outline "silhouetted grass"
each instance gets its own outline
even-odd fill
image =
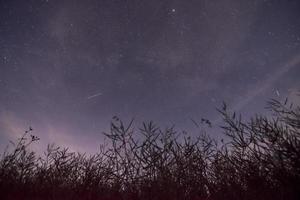
[[[32,129],[27,130],[14,146],[14,150],[3,154],[0,163],[0,199],[86,199],[101,199],[105,200],[122,199],[207,199],[211,200],[272,199],[297,199],[300,195],[300,108],[273,100],[268,103],[268,108],[274,113],[273,117],[256,116],[247,122],[242,121],[241,117],[229,112],[225,105],[219,111],[224,120],[224,125],[221,130],[225,140],[217,141],[211,138],[203,132],[198,136],[193,138],[186,133],[179,134],[172,128],[162,130],[153,123],[143,123],[141,128],[137,130],[133,128],[132,122],[126,125],[116,117],[112,119],[110,132],[105,134],[111,144],[101,146],[100,152],[92,156],[70,152],[66,149],[49,145],[44,156],[38,157],[35,153],[28,150],[28,146],[39,139],[30,135]]]

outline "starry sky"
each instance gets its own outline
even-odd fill
[[[140,122],[152,120],[162,127],[167,127],[175,124],[178,129],[192,130],[194,125],[190,119],[198,121],[202,118],[207,118],[217,125],[220,120],[215,108],[220,107],[223,100],[228,103],[230,109],[249,115],[262,112],[267,100],[271,98],[283,99],[288,97],[296,103],[300,103],[300,0],[133,0],[0,0],[0,149],[19,136],[31,125],[34,129],[34,134],[41,138],[40,144],[45,145],[51,143],[66,146],[75,151],[94,152],[103,139],[101,132],[106,131],[113,116],[118,116],[126,122],[134,118],[137,126]]]

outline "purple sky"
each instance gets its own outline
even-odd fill
[[[206,117],[216,124],[220,121],[215,108],[220,107],[222,101],[226,101],[231,109],[250,115],[262,111],[267,100],[271,98],[283,99],[287,97],[299,104],[300,76],[300,0],[226,0],[222,1],[202,0],[60,0],[1,0],[0,5],[0,146],[2,150],[10,139],[15,139],[31,125],[34,129],[34,133],[41,138],[40,144],[43,149],[48,142],[70,147],[73,150],[92,152],[96,151],[103,138],[100,132],[108,130],[110,120],[115,115],[127,121],[135,117],[137,126],[141,121],[152,120],[162,127],[174,125],[180,130],[185,129],[192,130],[194,125],[189,118],[199,121]]]

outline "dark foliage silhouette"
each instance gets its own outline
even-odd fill
[[[240,115],[229,112],[225,104],[219,111],[223,118],[225,124],[220,128],[225,137],[220,141],[211,138],[203,130],[194,138],[185,133],[178,133],[173,127],[162,130],[152,122],[142,124],[141,128],[137,130],[133,128],[133,120],[127,126],[117,117],[112,118],[110,133],[104,133],[111,143],[101,145],[99,153],[89,156],[79,153],[69,152],[68,149],[49,145],[43,156],[38,156],[27,147],[40,139],[30,133],[34,130],[30,127],[14,145],[14,149],[3,153],[0,163],[0,185],[1,199],[92,199],[114,200],[123,199],[190,199],[229,200],[254,199],[297,199],[300,195],[300,108],[286,102],[282,103],[271,99],[267,108],[274,114],[270,117],[262,116],[255,116],[245,123]],[[204,123],[212,124],[209,120],[202,119]]]

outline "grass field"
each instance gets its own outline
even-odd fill
[[[200,135],[185,133],[179,133],[173,128],[161,129],[152,122],[142,124],[139,129],[133,127],[132,123],[125,124],[117,117],[113,118],[110,132],[105,134],[109,142],[102,145],[99,153],[89,156],[80,153],[70,152],[65,148],[49,145],[43,156],[39,156],[30,150],[30,145],[34,142],[38,142],[39,138],[33,135],[32,129],[27,130],[22,137],[13,144],[14,149],[1,154],[0,167],[0,199],[32,199],[75,200],[80,199],[87,200],[150,199],[148,200],[161,199],[222,200],[261,199],[284,200],[297,199],[300,195],[300,107],[294,107],[288,102],[283,103],[273,100],[268,103],[268,110],[273,113],[273,117],[255,116],[249,121],[243,121],[240,116],[234,113],[230,113],[225,105],[218,111],[223,118],[224,126],[220,128],[220,133],[225,137],[219,141],[213,139],[203,131]]]

